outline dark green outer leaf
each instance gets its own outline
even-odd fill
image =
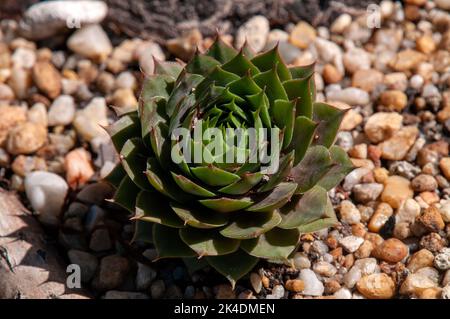
[[[120,153],[122,163],[123,167],[133,182],[143,190],[150,190],[151,187],[146,178],[144,172],[146,168],[146,160],[145,156],[147,151],[140,138],[132,138],[125,143]]]
[[[237,240],[224,237],[214,230],[198,229],[189,227],[180,229],[179,233],[182,240],[187,245],[193,250],[201,257],[206,256],[213,256],[224,255],[232,253],[236,251],[239,247],[239,241]]]
[[[315,132],[317,127],[317,123],[313,122],[308,118],[304,116],[299,116],[295,119],[294,126],[293,138],[289,147],[289,150],[293,149],[295,153],[293,166],[296,166],[304,157],[313,140]]]
[[[333,163],[333,165],[329,171],[321,178],[317,185],[324,187],[327,191],[335,187],[343,180],[346,175],[352,171],[354,167],[347,154],[344,150],[337,146],[333,146],[329,149]]]
[[[234,199],[234,198],[221,197],[216,199],[207,199],[199,200],[199,203],[212,210],[222,213],[228,213],[244,209],[250,206],[254,203],[250,198],[246,197]]]
[[[313,106],[313,117],[314,121],[318,122],[319,124],[316,130],[316,136],[313,142],[316,145],[323,145],[328,148],[333,144],[341,122],[346,112],[345,110],[341,110],[330,105],[323,103],[319,102],[315,102]]]
[[[118,188],[123,178],[127,175],[121,163],[118,163],[112,170],[112,171],[103,179],[112,185],[116,188]]]
[[[281,222],[281,218],[280,214],[276,211],[269,212],[262,213],[256,214],[242,214],[234,219],[234,221],[220,231],[220,234],[224,236],[229,238],[242,239],[248,239],[255,238],[277,226]]]
[[[156,192],[151,192],[141,191],[137,197],[136,202],[136,214],[135,218],[141,220],[161,224],[165,226],[176,228],[180,228],[184,227],[184,223],[174,212],[169,205],[167,199],[162,195]]]
[[[190,207],[182,205],[178,203],[172,202],[170,205],[173,210],[186,224],[195,228],[202,228],[207,229],[220,227],[226,225],[228,221],[227,215],[218,213],[207,209],[203,207]]]
[[[308,233],[318,231],[322,229],[323,229],[334,226],[338,223],[338,221],[334,212],[334,211],[333,207],[328,197],[327,202],[327,204],[324,217],[318,220],[312,222],[308,224],[302,225],[297,228],[300,233]]]
[[[153,223],[142,221],[136,220],[135,223],[135,229],[133,237],[131,243],[137,242],[141,242],[146,243],[153,244]]]
[[[208,50],[207,54],[205,55],[210,56],[222,64],[226,63],[229,61],[239,53],[232,47],[227,44],[218,36],[214,42]]]
[[[298,185],[294,183],[279,183],[273,190],[268,193],[263,195],[264,197],[258,201],[255,199],[256,203],[245,210],[255,212],[263,212],[272,211],[276,209],[281,207],[288,202],[296,190]]]
[[[153,224],[153,239],[154,245],[157,250],[158,254],[158,259],[162,258],[193,257],[198,255],[187,245],[181,240],[178,229],[164,226],[159,224]]]
[[[138,194],[140,190],[132,180],[126,175],[123,178],[116,191],[113,199],[114,203],[115,203],[128,210],[129,212],[134,213],[135,209],[136,199],[136,194]]]

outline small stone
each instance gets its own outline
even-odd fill
[[[414,50],[408,49],[401,51],[398,53],[393,61],[391,61],[390,65],[394,70],[399,71],[407,71],[414,68],[420,63],[426,60],[426,56],[423,54]]]
[[[403,202],[401,206],[399,208],[396,214],[396,223],[400,223],[404,222],[410,224],[414,222],[416,218],[420,213],[421,209],[419,204],[413,199],[407,199],[407,200]]]
[[[424,35],[416,39],[416,46],[417,50],[427,55],[432,53],[436,49],[436,45],[432,37],[428,35]]]
[[[361,219],[361,215],[359,211],[352,202],[348,200],[341,201],[339,213],[340,211],[340,218],[342,222],[346,223],[351,225],[359,223]]]
[[[156,278],[157,274],[155,270],[149,266],[146,265],[141,263],[138,263],[138,268],[136,278],[136,289],[139,290],[147,290],[150,286],[152,281]]]
[[[14,93],[12,89],[7,85],[3,84],[0,81],[0,101],[9,101],[14,99]]]
[[[330,64],[326,64],[323,69],[323,77],[324,81],[328,84],[331,84],[339,82],[342,80],[343,76],[337,69],[334,65]]]
[[[295,280],[287,280],[286,285],[285,283],[285,288],[290,291],[295,292],[301,292],[304,290],[305,286],[304,282],[302,280],[298,279],[293,279]]]
[[[337,101],[346,103],[349,105],[365,105],[369,103],[370,99],[368,93],[360,89],[352,87],[339,90],[332,90],[328,91],[326,95],[328,101]]]
[[[89,184],[82,188],[78,193],[76,197],[78,201],[92,205],[102,205],[105,198],[110,198],[114,192],[110,185],[105,182],[99,182],[95,183]]]
[[[375,248],[372,252],[373,256],[387,262],[394,263],[398,262],[404,259],[408,254],[408,247],[399,240],[395,238],[391,238],[386,240]]]
[[[445,225],[445,223],[442,218],[442,217],[438,208],[437,208],[433,205],[424,210],[424,213],[417,218],[418,221],[426,228],[430,231],[433,232],[439,232],[439,231],[444,229]]]
[[[222,284],[215,287],[214,287],[216,291],[215,298],[218,299],[235,299],[235,294],[232,287],[228,284]],[[273,288],[273,289],[274,290],[276,287]]]
[[[171,53],[185,61],[189,60],[194,54],[196,49],[202,41],[202,36],[201,32],[197,29],[193,29],[188,32],[184,34],[179,38],[169,39],[166,44],[167,48]]]
[[[91,157],[90,153],[83,148],[78,148],[73,150],[66,155],[64,159],[64,165],[66,172],[66,179],[69,185],[73,190],[83,185],[94,175],[94,171],[91,162]]]
[[[28,48],[17,48],[14,52],[11,58],[13,66],[16,68],[31,69],[34,65],[36,62],[36,53],[34,49]]]
[[[350,131],[354,129],[358,126],[363,122],[363,118],[361,114],[356,111],[352,109],[349,109],[345,114],[340,126],[340,130],[346,131]],[[364,145],[366,144],[362,144],[360,145]]]
[[[349,155],[354,158],[363,159],[367,159],[368,151],[368,149],[367,144],[363,143],[355,145],[352,149],[351,148],[348,152]]]
[[[74,119],[73,124],[79,135],[85,140],[89,142],[98,137],[104,138],[105,140],[109,139],[109,136],[101,126],[107,126],[108,124],[106,103],[105,99],[100,97],[96,97],[83,109],[77,111]]]
[[[434,253],[441,251],[446,243],[445,239],[442,238],[439,234],[435,233],[431,233],[427,235],[422,237],[420,241],[420,247],[425,248],[429,250]]]
[[[411,188],[409,180],[400,176],[390,176],[384,184],[384,189],[381,195],[381,200],[389,204],[393,208],[399,208],[402,202],[408,199],[413,197],[414,193]]]
[[[333,294],[334,299],[352,299],[352,294],[350,290],[346,288],[341,288]]]
[[[61,85],[61,77],[59,73],[55,67],[51,63],[44,61],[38,61],[33,67],[32,75],[34,82],[39,89],[50,98],[54,99],[60,94],[62,86]]]
[[[367,92],[372,92],[379,84],[383,83],[383,77],[384,77],[383,73],[377,70],[373,69],[359,69],[353,74],[352,79],[352,86],[359,88]]]
[[[434,257],[434,256],[429,250],[425,249],[421,249],[412,255],[407,265],[407,268],[413,273],[422,268],[426,267],[430,267],[433,265]]]
[[[352,74],[361,69],[366,69],[364,70],[370,69],[371,63],[371,57],[369,53],[364,50],[360,48],[353,48],[346,52],[343,56],[343,62],[346,70],[351,74]]]
[[[343,189],[346,191],[351,191],[355,185],[359,184],[364,176],[370,173],[370,169],[362,167],[360,168],[356,168],[345,177],[343,185]]]
[[[441,270],[446,270],[450,269],[450,248],[444,248],[439,254],[438,253],[434,259],[434,264],[436,267],[437,268]]]
[[[92,234],[89,246],[90,249],[96,252],[106,251],[112,248],[112,244],[108,230],[103,228],[100,228],[95,230]]]
[[[353,266],[344,276],[343,280],[346,287],[350,289],[352,289],[360,279],[362,277],[362,273],[360,268],[355,266]]]
[[[389,204],[385,203],[380,203],[377,207],[377,208],[375,212],[372,216],[368,225],[368,227],[369,231],[373,232],[378,233],[380,230],[393,214],[393,210],[391,206]]]
[[[370,116],[366,123],[364,127],[364,131],[371,142],[378,143],[387,139],[391,137],[401,128],[403,119],[402,115],[394,112],[390,113],[383,112],[379,112]]]
[[[45,144],[47,140],[47,131],[45,127],[41,125],[29,122],[25,122],[16,126],[10,130],[8,138],[6,145],[8,152],[14,155],[23,154],[30,154],[35,152]]]
[[[68,256],[71,263],[79,266],[81,270],[81,281],[84,283],[88,283],[93,277],[96,271],[98,264],[97,258],[93,255],[83,251],[73,249],[68,251]]]
[[[368,183],[366,184],[359,184],[354,186],[352,190],[354,195],[357,202],[362,203],[368,203],[368,202],[376,200],[382,192],[383,190],[383,186],[382,184],[374,183]]]
[[[127,259],[123,257],[116,255],[105,256],[101,261],[100,266],[100,270],[98,276],[98,286],[99,290],[110,290],[119,287],[125,280],[125,278],[129,270],[129,263]]]
[[[439,9],[450,11],[450,1],[448,0],[435,0],[434,2],[438,8],[441,8]]]
[[[118,291],[114,290],[109,290],[103,297],[103,299],[121,299],[119,300],[128,299],[149,299],[149,298],[146,294],[137,292]]]
[[[118,110],[120,114],[123,114],[131,112],[136,110],[137,109],[137,105],[138,103],[133,91],[130,89],[124,88],[122,89],[117,89],[114,93],[112,97],[112,103],[116,109],[117,110]]]
[[[314,42],[315,47],[323,61],[326,63],[330,62],[334,64],[339,71],[343,74],[344,72],[344,68],[342,60],[342,51],[340,47],[335,43],[331,41],[326,40],[322,38],[316,38]]]
[[[302,253],[299,252],[295,254],[293,259],[294,265],[297,269],[306,269],[311,267],[311,263],[307,256],[306,256]]]
[[[259,274],[253,272],[253,273],[250,274],[250,280],[252,287],[256,294],[258,294],[261,292],[262,286],[262,282],[261,278]]]
[[[48,112],[48,125],[52,126],[56,126],[61,125],[63,126],[71,124],[75,116],[75,110],[76,112],[75,103],[73,97],[68,95],[61,95],[53,101]]]
[[[139,62],[139,66],[146,75],[150,75],[154,73],[154,58],[160,61],[165,61],[165,56],[163,51],[157,43],[149,41],[145,41],[136,48],[135,54]]]
[[[330,29],[331,32],[339,34],[343,33],[345,30],[345,29],[349,27],[352,21],[352,17],[348,14],[347,13],[343,13],[337,18],[334,21],[331,26]]]
[[[406,106],[407,104],[407,98],[406,94],[401,91],[397,90],[391,90],[383,92],[380,96],[380,103],[388,109],[388,110],[393,111],[399,112],[403,110]]]
[[[268,19],[263,16],[259,15],[253,17],[243,24],[238,30],[236,34],[235,44],[237,48],[241,48],[244,44],[245,40],[251,48],[257,52],[261,51],[264,47],[270,30],[269,23]]]
[[[356,258],[360,259],[364,258],[368,258],[371,254],[371,253],[374,248],[373,243],[367,240],[364,240],[363,244],[362,244],[354,254]]]
[[[362,244],[364,241],[364,239],[360,237],[352,236],[348,236],[339,240],[339,244],[347,251],[351,253],[355,252]]]
[[[359,292],[367,298],[370,299],[389,299],[393,297],[395,293],[395,284],[393,280],[388,275],[383,273],[373,274],[366,276],[362,277],[358,282],[356,286]]]
[[[434,281],[427,277],[423,275],[419,274],[409,274],[405,280],[402,284],[400,288],[400,294],[408,295],[411,294],[418,295],[426,289],[436,287],[437,285]]]
[[[14,92],[15,96],[20,99],[24,99],[28,96],[28,92],[32,85],[32,81],[31,72],[27,69],[20,67],[14,66],[11,73],[11,76],[8,81],[8,84]]]
[[[439,166],[444,176],[450,181],[450,157],[444,157],[440,160],[439,165]]]
[[[445,223],[450,223],[450,200],[446,200],[448,201],[443,202],[440,208],[439,209],[442,217]]]
[[[0,105],[0,145],[2,145],[6,140],[10,131],[15,127],[22,123],[26,121],[27,118],[25,109],[18,107],[9,106],[5,105]]]
[[[31,107],[27,113],[27,115],[28,121],[37,124],[44,126],[47,126],[48,124],[47,110],[45,105],[43,103],[37,102],[39,103],[36,103]]]
[[[306,49],[316,38],[316,30],[311,25],[306,22],[302,21],[300,21],[294,28],[291,33],[290,36],[290,42],[296,46],[302,49]]]
[[[85,57],[96,60],[103,61],[112,51],[112,46],[110,41],[107,35],[100,25],[93,24],[84,26],[73,33],[67,41],[67,46],[74,52]]]
[[[411,181],[411,185],[414,191],[419,192],[429,191],[433,191],[437,189],[438,185],[436,180],[433,176],[425,174],[421,174],[417,176]]]
[[[59,176],[53,173],[42,171],[35,171],[26,175],[25,182],[25,191],[31,205],[35,211],[39,213],[39,220],[44,223],[50,225],[58,225],[60,213],[66,197],[68,189],[68,186],[64,180]]]
[[[423,77],[417,74],[416,74],[411,77],[409,82],[411,87],[412,88],[416,90],[420,90],[422,87],[424,83],[424,81]]]
[[[313,269],[315,273],[320,275],[321,276],[330,277],[334,276],[337,272],[337,269],[331,263],[323,261],[318,261],[320,262],[315,263],[313,267]]]
[[[322,282],[318,279],[316,275],[312,270],[308,269],[302,269],[299,275],[298,279],[302,280],[304,284],[304,288],[302,292],[303,295],[316,296],[322,296],[324,291],[324,286]]]
[[[392,160],[400,160],[404,159],[407,154],[409,149],[413,146],[417,138],[419,131],[416,126],[408,126],[402,128],[398,131],[390,138],[381,143],[379,146],[382,152],[381,157],[385,159]]]

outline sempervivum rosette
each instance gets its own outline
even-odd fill
[[[333,144],[344,112],[324,103],[314,102],[315,94],[313,75],[313,65],[288,68],[281,59],[277,47],[254,57],[246,48],[237,51],[224,43],[219,38],[205,54],[198,54],[185,66],[172,62],[156,62],[155,74],[148,77],[143,85],[138,111],[121,115],[119,120],[107,129],[121,158],[121,162],[106,179],[117,187],[114,201],[132,212],[136,221],[135,239],[153,243],[160,258],[181,257],[191,264],[204,265],[205,261],[233,283],[252,269],[260,258],[276,261],[285,261],[294,253],[299,243],[300,234],[319,230],[337,223],[327,191],[335,187],[350,170],[352,166],[345,152]]]

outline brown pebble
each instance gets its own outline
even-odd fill
[[[394,263],[398,262],[402,260],[406,257],[408,253],[408,249],[406,245],[401,241],[395,238],[391,238],[386,240],[381,244],[375,247],[375,248],[372,252],[373,256],[387,262]]]
[[[287,280],[287,282],[285,284],[285,288],[290,291],[297,292],[302,292],[305,286],[303,281],[299,279],[295,279],[293,280]]]
[[[424,213],[417,218],[418,221],[429,230],[433,232],[438,232],[443,229],[444,229],[445,225],[445,224],[440,213],[439,209],[434,206],[431,206],[426,209],[425,209]]]

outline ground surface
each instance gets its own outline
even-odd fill
[[[323,21],[332,23],[316,28],[300,20],[303,16],[287,9],[290,4],[273,10],[263,2],[255,11],[239,13],[239,6],[221,11],[214,19],[231,24],[224,32],[224,38],[231,42],[244,37],[259,50],[279,42],[284,59],[291,65],[304,65],[316,60],[317,98],[348,110],[336,142],[347,151],[357,169],[330,193],[340,222],[334,228],[302,236],[302,244],[295,258],[287,265],[258,264],[249,277],[240,281],[234,292],[221,276],[209,269],[189,274],[182,262],[174,261],[149,262],[156,253],[150,245],[140,243],[130,244],[133,228],[125,213],[103,199],[111,197],[111,188],[98,182],[118,160],[108,138],[98,124],[106,125],[114,120],[114,113],[106,105],[127,109],[136,107],[143,72],[152,73],[151,55],[164,59],[189,59],[197,46],[205,50],[211,42],[211,28],[215,20],[204,23],[212,7],[199,8],[198,23],[177,23],[197,14],[190,15],[194,1],[187,1],[170,20],[157,1],[141,10],[137,1],[135,13],[125,16],[128,9],[111,0],[110,16],[99,26],[59,32],[50,38],[36,41],[19,37],[17,24],[2,17],[0,38],[0,175],[2,188],[17,192],[28,210],[40,213],[39,220],[46,230],[46,243],[57,248],[64,262],[82,265],[84,286],[94,297],[119,298],[450,298],[450,200],[450,168],[449,145],[450,119],[450,5],[448,1],[408,0],[406,6],[385,0],[381,7],[380,28],[375,27],[377,17],[364,15],[366,10],[340,9],[346,12],[336,15],[335,11]],[[130,22],[130,18],[144,19],[146,10],[161,13],[161,22],[151,15],[143,26]],[[20,18],[20,9],[10,6],[7,15]],[[38,187],[44,188],[44,203],[39,200]],[[12,260],[12,268],[24,260]],[[18,233],[9,238],[23,240]],[[268,16],[251,17],[266,12]],[[116,27],[122,18],[121,29]],[[319,23],[308,18],[308,23]]]

